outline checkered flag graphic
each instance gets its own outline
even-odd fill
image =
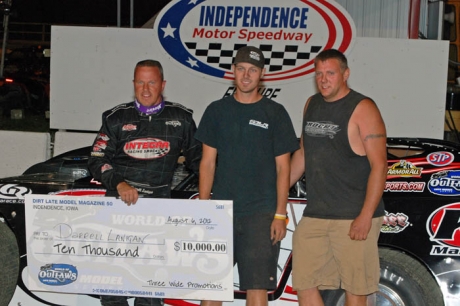
[[[261,44],[257,47],[263,52],[265,59],[265,65],[268,72],[275,72],[295,67],[305,63],[312,58],[312,55],[316,54],[321,50],[322,46],[311,46],[309,52],[299,50],[299,45],[286,45],[278,50],[272,45]],[[210,43],[199,46],[197,42],[186,42],[185,44],[190,53],[194,55],[202,61],[212,66],[231,71],[231,66],[238,49],[248,45],[246,44],[234,44],[232,49],[223,49],[223,43]]]

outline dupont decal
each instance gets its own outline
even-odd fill
[[[400,161],[394,164],[390,167],[389,168],[387,174],[389,176],[411,177],[420,177],[422,173],[423,168],[419,167],[417,167],[410,162],[405,160],[400,160]]]
[[[460,228],[459,224],[460,216],[460,203],[452,203],[439,208],[431,214],[427,221],[427,231],[430,236],[431,241],[438,243],[438,245],[432,246],[431,255],[460,255]]]
[[[356,30],[352,19],[344,9],[334,1],[326,0],[269,0],[261,1],[257,4],[242,0],[176,0],[170,2],[160,13],[156,20],[154,28],[162,48],[174,61],[189,70],[214,80],[233,80],[231,65],[238,49],[249,44],[259,48],[264,52],[266,73],[263,80],[267,82],[276,81],[287,82],[300,77],[311,76],[314,70],[312,61],[321,50],[334,48],[346,53],[351,49]]]
[[[31,194],[32,192],[29,188],[21,186],[14,184],[2,184],[4,185],[0,185],[0,203],[5,203],[5,200],[20,199],[24,199],[25,194]]]
[[[451,164],[454,160],[454,156],[452,153],[448,152],[434,152],[427,155],[427,160],[430,164],[438,167],[445,166]]]
[[[65,264],[50,264],[41,267],[38,274],[38,278],[41,283],[52,286],[61,286],[70,284],[74,282],[78,277],[78,273],[76,267],[71,265]]]
[[[408,216],[402,213],[388,213],[386,210],[385,213],[381,229],[381,233],[397,233],[401,232],[407,227],[411,224],[408,222],[409,218]]]
[[[425,188],[426,183],[424,182],[410,182],[400,181],[390,182],[386,181],[384,192],[423,192]]]
[[[169,142],[154,138],[144,138],[142,139],[137,139],[133,141],[126,143],[124,147],[124,152],[129,156],[138,159],[153,159],[160,158],[168,154],[170,150],[170,144]]]
[[[428,188],[431,193],[444,196],[455,196],[460,194],[460,170],[442,171],[432,174],[432,175],[428,183]]]

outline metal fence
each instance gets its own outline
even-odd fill
[[[25,46],[36,45],[49,46],[51,38],[51,24],[39,23],[31,23],[9,22],[8,29],[8,35],[7,44],[8,46],[15,45],[20,45]],[[2,38],[4,30],[3,25],[0,29],[0,34]]]

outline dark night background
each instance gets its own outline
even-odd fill
[[[44,23],[60,25],[86,25],[109,26],[117,26],[117,0],[12,0],[12,13],[10,19],[11,22],[23,22]],[[134,7],[133,14],[133,19],[134,27],[140,27],[145,23],[167,4],[170,0],[133,0]],[[129,27],[130,23],[130,0],[121,0],[121,27]]]
[[[3,22],[8,19],[0,18],[0,39],[2,43],[1,55],[5,65],[1,66],[0,77],[11,79],[7,82],[2,82],[0,86],[0,129],[14,130],[49,131],[49,120],[45,115],[50,103],[49,89],[50,59],[43,51],[50,48],[51,32],[51,25],[95,26],[110,27],[116,27],[118,23],[117,0],[12,0],[8,24],[7,41],[3,42],[5,26]],[[141,27],[171,1],[169,0],[133,0],[133,28]],[[130,27],[131,5],[131,0],[120,0],[120,26],[125,28]],[[8,120],[12,109],[22,111],[29,120]],[[0,9],[5,9],[4,0],[0,0]]]

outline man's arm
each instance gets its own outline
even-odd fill
[[[291,158],[290,167],[290,185],[288,186],[293,186],[302,176],[305,172],[305,159],[304,155],[303,134],[303,128],[302,126],[300,140],[300,145],[299,150],[295,151],[292,156]],[[305,104],[303,112],[304,116],[305,114],[311,99],[311,97],[310,97]]]
[[[276,183],[277,193],[277,203],[276,214],[285,215],[287,214],[287,209],[286,209],[288,197],[289,189],[290,165],[290,153],[286,153],[275,157],[277,177]],[[286,220],[278,219],[275,218],[271,225],[271,238],[274,244],[282,240],[286,235]]]
[[[291,158],[290,165],[290,177],[289,186],[292,186],[291,187],[301,178],[305,171],[305,160],[304,153],[303,140],[303,136],[301,136],[300,143],[300,148],[294,152]]]
[[[185,140],[183,146],[183,154],[185,158],[185,164],[187,168],[198,174],[200,162],[202,154],[202,147],[201,142],[195,139],[195,134],[197,130],[196,124],[192,118],[188,128],[183,132],[185,133],[184,138]]]
[[[120,197],[127,205],[135,204],[138,199],[138,193],[136,189],[125,182],[121,174],[116,172],[112,164],[112,161],[115,155],[116,147],[118,141],[116,135],[111,130],[105,114],[104,112],[102,119],[103,124],[94,141],[88,162],[88,167],[94,178],[102,183],[104,187],[110,190],[117,190]]]
[[[371,227],[371,223],[373,215],[379,203],[383,193],[387,175],[386,132],[385,125],[378,109],[374,102],[368,99],[366,99],[359,103],[352,116],[352,122],[356,123],[359,130],[359,137],[364,149],[366,155],[369,161],[371,169],[366,190],[366,195],[360,215],[352,223],[349,234],[352,240],[365,240]]]
[[[209,146],[203,143],[202,146],[202,156],[200,164],[199,173],[199,199],[206,200],[211,198],[211,192],[214,179],[216,165],[217,153],[217,149]]]

